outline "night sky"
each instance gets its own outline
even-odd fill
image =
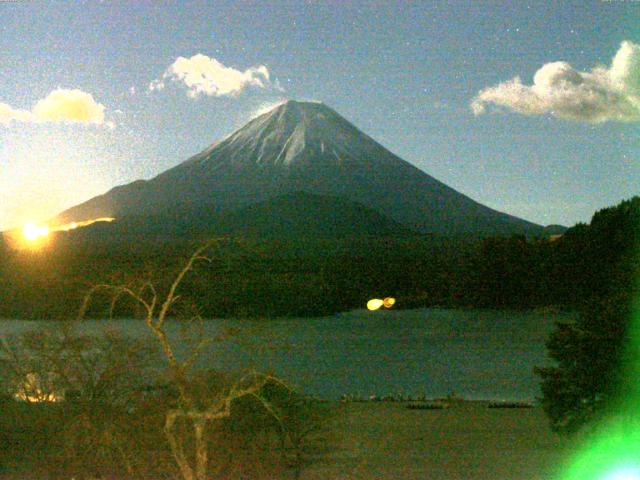
[[[156,175],[188,158],[242,125],[259,111],[283,99],[318,100],[327,104],[393,152],[461,192],[486,205],[541,224],[587,222],[594,211],[640,193],[640,2],[629,0],[429,2],[277,1],[244,2],[219,0],[214,2],[0,2],[0,229],[48,219],[60,211],[120,184]]]

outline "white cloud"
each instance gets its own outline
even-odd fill
[[[175,61],[165,72],[162,77],[153,81],[149,85],[149,90],[154,91],[163,89],[167,80],[183,83],[187,88],[187,93],[190,97],[194,98],[202,94],[209,96],[234,96],[240,94],[246,87],[265,88],[273,85],[270,78],[270,74],[266,66],[262,65],[256,67],[252,67],[242,71],[226,66],[214,58],[201,54],[197,54],[189,58],[178,57]]]
[[[524,85],[519,77],[482,90],[472,101],[471,108],[476,115],[484,113],[490,104],[527,115],[548,114],[560,118],[592,123],[611,121],[631,122],[640,120],[640,45],[627,41],[623,41],[609,68],[601,66],[593,68],[590,72],[577,71],[568,63],[559,61],[545,64],[535,73],[532,86]]]
[[[75,89],[56,89],[43,99],[39,100],[33,107],[31,111],[20,109],[16,109],[4,103],[0,103],[0,123],[5,124],[15,121],[29,123],[40,123],[49,122],[53,123],[68,122],[100,125],[104,123],[104,105],[96,102],[91,94]]]
[[[96,102],[91,94],[82,91],[77,89],[70,90],[64,89],[58,89],[53,91],[45,98],[37,102],[32,111],[33,115],[40,121],[60,122],[63,121],[100,124],[104,123],[104,106]]]
[[[32,116],[31,112],[25,110],[15,109],[9,105],[4,103],[0,103],[0,123],[4,124],[8,124],[12,121],[20,121],[25,122],[32,121]]]

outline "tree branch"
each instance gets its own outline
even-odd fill
[[[181,271],[178,274],[172,284],[159,313],[156,323],[157,327],[161,327],[165,320],[169,309],[176,299],[175,292],[185,276],[192,268],[195,262],[199,260],[203,260],[208,262],[212,262],[210,258],[200,255],[213,244],[218,239],[212,239],[195,251]]]

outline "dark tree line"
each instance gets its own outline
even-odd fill
[[[232,316],[317,315],[362,307],[370,296],[388,294],[398,297],[398,307],[447,306],[470,306],[492,308],[533,308],[553,305],[573,309],[594,295],[602,295],[611,284],[625,284],[632,262],[613,262],[632,240],[616,227],[625,218],[605,210],[596,214],[591,225],[577,224],[558,239],[534,239],[517,236],[468,241],[419,237],[383,238],[227,240],[216,254],[216,261],[203,267],[186,288],[206,316]],[[184,261],[185,252],[191,251],[198,241],[148,242],[136,240],[98,244],[69,240],[43,252],[14,251],[6,247],[0,250],[0,316],[19,318],[63,317],[75,311],[80,300],[90,285],[108,280],[120,280],[146,272],[162,282]],[[628,202],[629,208],[638,203],[636,199]]]
[[[624,415],[636,415],[640,391],[637,386],[638,362],[638,333],[640,318],[638,314],[640,261],[640,198],[636,197],[617,206],[596,212],[589,226],[583,224],[566,233],[561,253],[573,260],[574,271],[565,276],[574,281],[573,301],[579,305],[579,317],[574,323],[559,323],[546,344],[550,355],[557,363],[556,367],[536,369],[542,380],[542,403],[555,431],[571,433],[607,414]]]
[[[480,240],[447,239],[419,236],[379,238],[306,238],[226,239],[216,253],[215,261],[200,268],[197,274],[185,285],[185,296],[198,305],[203,316],[212,317],[246,316],[258,317],[323,315],[362,307],[370,297],[392,295],[398,299],[397,308],[438,306],[496,308],[534,308],[551,306],[574,310],[593,297],[602,296],[615,286],[622,289],[627,283],[634,263],[628,256],[633,240],[632,223],[625,212],[637,209],[638,198],[596,213],[590,225],[578,224],[558,238],[497,237]],[[73,314],[87,289],[93,284],[106,281],[119,282],[143,273],[154,277],[161,285],[184,261],[185,252],[191,251],[203,239],[167,241],[128,239],[100,243],[71,238],[59,238],[54,248],[38,253],[0,248],[0,318],[63,318]],[[118,313],[123,316],[132,315],[125,303]],[[104,312],[92,311],[97,316]]]

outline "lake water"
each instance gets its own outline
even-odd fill
[[[204,325],[204,335],[213,338],[229,327],[240,328],[241,334],[225,341],[212,343],[201,355],[199,366],[228,369],[254,367],[260,370],[269,370],[298,386],[303,392],[329,399],[337,398],[344,394],[360,396],[399,394],[414,396],[440,397],[452,393],[471,399],[533,400],[540,395],[538,378],[533,374],[532,367],[550,364],[545,348],[545,341],[555,321],[569,320],[570,316],[565,314],[529,312],[441,309],[418,309],[414,310],[392,310],[371,312],[359,310],[323,318],[256,320],[207,320]],[[143,321],[119,320],[112,321],[86,320],[81,327],[84,332],[97,333],[108,326],[123,329],[129,336],[149,336]],[[0,335],[6,335],[45,325],[52,326],[52,322],[31,322],[15,320],[1,320]],[[177,341],[181,330],[174,325],[170,329],[170,337]]]

